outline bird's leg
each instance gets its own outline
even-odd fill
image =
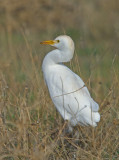
[[[64,136],[66,134],[71,134],[73,132],[73,128],[68,120],[65,120],[65,127],[63,131]]]

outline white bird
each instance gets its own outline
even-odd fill
[[[98,113],[99,107],[99,105],[92,99],[88,90],[81,78],[76,74],[70,70],[67,66],[61,63],[64,62],[69,62],[72,58],[74,53],[74,49],[75,49],[73,40],[68,36],[66,35],[60,35],[62,36],[58,36],[55,40],[50,40],[41,42],[40,44],[45,44],[50,45],[56,48],[52,51],[48,53],[45,57],[43,61],[42,68],[45,81],[48,87],[51,98],[59,113],[60,113],[64,120],[68,120],[68,121],[72,127],[78,125],[76,124],[85,125],[90,125],[94,127],[97,126],[97,122],[101,121],[100,120],[100,114]]]

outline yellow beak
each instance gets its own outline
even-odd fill
[[[40,42],[40,44],[51,45],[53,45],[59,42],[56,40],[48,40],[46,41]]]

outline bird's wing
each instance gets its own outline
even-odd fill
[[[51,97],[53,101],[56,106],[56,107],[60,107],[64,105],[65,109],[70,113],[72,109],[73,114],[87,106],[92,108],[92,111],[97,111],[98,109],[96,108],[99,108],[95,105],[96,101],[95,103],[92,98],[91,99],[90,94],[86,86],[84,86],[84,83],[80,77],[74,73],[68,68],[64,66],[58,65],[60,66],[58,66],[52,70],[51,74],[49,74],[49,80],[47,83],[50,93]]]
[[[90,106],[92,111],[97,112],[99,109],[99,105],[92,99],[88,90],[86,86],[85,85],[85,84],[81,78],[76,74],[69,69],[69,68],[65,66],[68,71],[75,77],[76,77],[76,79],[75,83],[77,83],[79,90],[82,90],[80,92],[84,95],[88,102],[89,101],[90,102]]]
[[[87,87],[83,87],[82,90],[85,94],[89,100],[90,102],[90,106],[92,110],[92,111],[97,112],[99,109],[99,105],[92,99],[88,90]],[[77,76],[77,81],[79,82],[83,80],[79,77],[79,76],[75,74],[76,78]]]

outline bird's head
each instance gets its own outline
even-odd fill
[[[50,40],[41,42],[40,44],[50,45],[60,50],[68,50],[68,49],[72,51],[73,53],[74,51],[74,42],[73,41],[69,36],[65,35],[60,35],[62,36],[57,36],[59,37],[55,38],[55,40]]]

